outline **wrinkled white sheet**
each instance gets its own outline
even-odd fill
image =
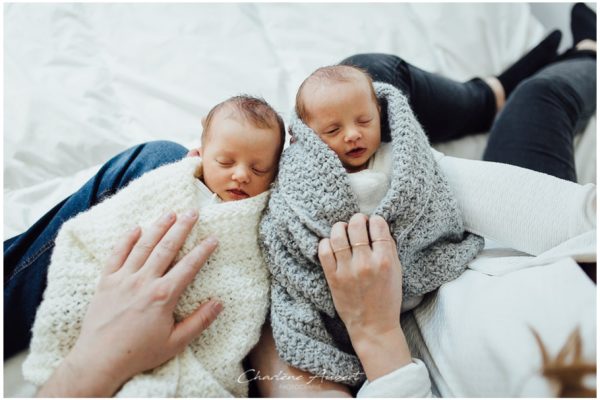
[[[543,30],[524,4],[180,4],[113,4],[94,5],[80,4],[6,4],[5,12],[4,212],[4,238],[20,233],[52,206],[76,189],[110,157],[130,146],[147,140],[168,139],[190,146],[199,144],[200,118],[217,102],[240,92],[261,95],[287,117],[292,108],[296,89],[304,78],[317,67],[338,62],[345,57],[358,52],[386,52],[400,55],[421,68],[459,79],[499,72],[543,36]],[[587,135],[577,152],[580,181],[595,181],[595,135]],[[437,147],[451,155],[480,158],[486,136],[475,136]]]
[[[546,32],[532,16],[526,4],[395,4],[391,3],[369,4],[88,4],[5,4],[4,27],[4,239],[23,231],[52,206],[77,189],[109,158],[130,146],[149,140],[168,139],[190,146],[199,145],[200,119],[215,103],[240,92],[261,95],[286,117],[292,108],[296,89],[304,78],[317,67],[335,63],[352,54],[362,52],[381,52],[397,54],[419,67],[457,79],[497,73],[538,42]],[[577,142],[576,157],[580,183],[595,182],[595,117]],[[481,158],[487,136],[480,135],[437,146],[441,152],[461,157]],[[31,394],[31,388],[18,384],[19,359],[5,366],[5,395]],[[460,301],[459,291],[445,290],[451,300]],[[458,282],[471,282],[474,271]]]

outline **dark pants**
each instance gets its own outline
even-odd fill
[[[183,158],[187,152],[184,147],[175,143],[163,141],[156,141],[133,147],[108,161],[93,178],[86,183],[76,192],[57,205],[25,232],[4,242],[4,360],[29,346],[31,331],[37,308],[41,302],[46,285],[47,270],[57,234],[63,223],[77,214],[88,209],[114,193],[142,174],[159,166]]]
[[[486,83],[478,78],[465,82],[458,82],[422,70],[393,55],[381,54],[359,54],[343,60],[340,64],[357,66],[367,71],[375,81],[381,81],[394,85],[406,95],[417,119],[422,125],[432,143],[455,139],[470,134],[491,131],[483,160],[506,163],[546,173],[567,180],[576,181],[573,141],[574,135],[584,128],[596,109],[596,59],[591,57],[570,59],[552,64],[520,83],[507,100],[505,106],[495,120],[496,106],[494,94]]]
[[[494,95],[481,79],[460,83],[428,73],[410,65],[397,57],[385,55],[358,55],[345,60],[366,69],[378,80],[393,84],[405,92],[418,118],[433,143],[493,129],[485,157],[490,160],[510,163],[549,173],[567,179],[575,180],[572,137],[596,109],[595,81],[595,60],[574,60],[550,66],[537,76],[522,83],[510,97],[502,113],[494,123],[495,109]],[[168,142],[153,142],[133,147],[107,162],[97,174],[78,191],[55,207],[24,233],[4,242],[5,285],[4,289],[5,359],[28,347],[31,336],[30,330],[46,284],[47,270],[56,235],[63,222],[94,205],[144,173],[161,165],[181,159],[187,152],[182,146]]]
[[[549,174],[567,180],[577,182],[574,155],[574,136],[583,130],[596,110],[596,60],[591,58],[579,58],[550,65],[542,70],[533,77],[522,82],[510,96],[505,107],[494,122],[483,158],[485,160],[507,163]]]

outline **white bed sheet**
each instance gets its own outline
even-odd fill
[[[497,73],[540,40],[546,32],[524,4],[412,4],[408,3],[352,4],[88,4],[5,4],[4,215],[4,239],[19,233],[94,174],[100,165],[118,152],[143,141],[169,139],[190,147],[199,144],[200,118],[216,103],[241,92],[262,96],[287,118],[292,107],[297,87],[304,78],[317,67],[338,62],[345,57],[359,52],[380,52],[397,54],[419,67],[457,79]],[[576,159],[580,183],[596,182],[595,117],[577,142]],[[483,134],[436,146],[441,152],[460,157],[480,159],[487,137]],[[20,358],[5,364],[5,396],[33,394],[18,381]]]
[[[457,79],[467,79],[476,75],[498,73],[544,35],[542,25],[532,17],[526,4],[194,4],[111,4],[95,5],[77,4],[6,4],[5,12],[4,239],[20,233],[52,206],[76,189],[110,157],[130,146],[147,140],[168,139],[190,146],[199,144],[200,119],[215,103],[240,92],[262,95],[286,117],[292,108],[295,92],[301,81],[318,66],[335,63],[352,54],[362,52],[385,52],[400,55],[421,68]],[[577,149],[577,160],[581,182],[595,181],[595,134],[595,118]],[[470,158],[480,158],[487,136],[480,135],[437,146],[444,153]]]

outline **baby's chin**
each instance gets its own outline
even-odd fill
[[[367,169],[368,165],[368,159],[367,162],[360,164],[353,165],[348,163],[343,163],[343,165],[347,173],[355,173]]]

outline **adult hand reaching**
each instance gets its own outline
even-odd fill
[[[320,241],[318,253],[332,296],[335,307],[347,329],[354,348],[365,370],[368,379],[372,381],[411,362],[411,356],[399,321],[402,298],[402,269],[397,253],[395,244],[385,220],[379,216],[373,216],[369,219],[362,214],[355,214],[348,223],[339,222],[332,227],[331,238]]]
[[[161,365],[183,350],[185,346],[213,322],[222,309],[222,305],[214,300],[204,303],[192,314],[180,322],[174,320],[173,311],[182,293],[217,246],[215,238],[207,238],[170,269],[171,264],[198,218],[197,211],[191,211],[178,217],[172,212],[166,214],[143,233],[138,226],[118,243],[103,270],[95,293],[83,322],[81,333],[73,349],[38,393],[40,397],[60,396],[69,397],[112,396],[128,379],[139,373]]]

